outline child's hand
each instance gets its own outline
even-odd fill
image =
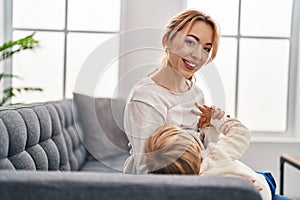
[[[219,108],[215,108],[215,106],[212,106],[211,109],[211,119],[217,119],[215,118],[219,119],[223,118],[225,114],[226,113]]]
[[[193,110],[192,111],[193,114],[200,116],[200,117],[199,121],[198,126],[200,129],[204,129],[206,127],[210,125],[211,116],[212,112],[211,113],[211,108],[205,105],[202,105],[204,106],[197,104],[199,103],[195,103],[195,105],[201,112]]]
[[[202,130],[206,127],[210,125],[211,118],[212,119],[220,119],[225,116],[225,112],[219,108],[214,107],[216,106],[209,107],[205,105],[200,105],[197,103],[195,103],[195,105],[201,112],[193,110],[192,111],[193,114],[200,116],[198,127]]]
[[[254,178],[250,177],[246,177],[247,180],[254,184],[256,181]],[[258,191],[261,191],[262,189],[263,188],[257,185],[254,186],[256,187]]]

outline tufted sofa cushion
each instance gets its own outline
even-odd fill
[[[33,170],[79,170],[85,159],[86,155],[86,151],[79,138],[74,122],[72,110],[72,100],[62,100],[62,101],[42,103],[38,104],[21,105],[4,107],[0,107],[0,169]]]
[[[83,136],[78,134],[83,134],[83,132],[79,130],[76,129],[80,128],[75,124],[73,108],[74,108],[71,100],[64,100],[66,101],[61,101],[56,103],[52,103],[56,109],[61,123],[62,130],[65,140],[69,159],[69,163],[72,171],[79,171],[82,166],[82,165],[85,161],[87,154],[86,150],[81,140]]]

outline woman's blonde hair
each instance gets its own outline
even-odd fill
[[[209,59],[208,62],[210,62],[216,57],[219,46],[219,40],[220,36],[219,29],[217,22],[212,18],[204,13],[198,10],[193,9],[191,10],[185,10],[179,13],[172,18],[170,20],[166,26],[166,32],[164,36],[164,37],[167,36],[168,40],[172,40],[178,31],[180,31],[184,28],[186,27],[186,29],[184,33],[187,34],[191,29],[195,22],[200,21],[204,22],[212,28],[213,32],[212,51]]]
[[[160,127],[157,131],[146,140],[145,149],[146,156],[145,156],[147,168],[149,173],[162,174],[199,174],[201,161],[201,158],[199,150],[200,148],[195,140],[192,135],[183,131],[178,127],[173,125],[165,125]]]

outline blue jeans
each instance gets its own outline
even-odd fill
[[[273,199],[274,200],[294,200],[288,197],[276,194],[275,195]]]
[[[264,176],[270,188],[272,196],[272,200],[275,200],[276,184],[275,180],[271,173],[269,172],[257,171],[255,172]]]
[[[269,185],[271,192],[272,196],[272,200],[293,200],[293,199],[281,195],[275,194],[276,188],[276,183],[274,178],[270,172],[256,171],[256,173],[261,174],[264,176]]]

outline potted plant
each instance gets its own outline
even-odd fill
[[[10,58],[15,54],[25,50],[33,50],[37,48],[39,43],[39,41],[34,39],[33,36],[34,38],[35,33],[33,33],[23,38],[16,40],[11,40],[3,44],[0,48],[0,62],[4,62],[6,60]],[[42,88],[36,87],[8,87],[10,88],[5,88],[2,92],[2,98],[0,98],[0,106],[4,105],[5,104],[10,104],[10,99],[17,94],[22,92],[37,91],[42,91]],[[21,78],[21,77],[11,74],[4,73],[0,73],[0,83],[6,78],[12,79],[13,78]]]

